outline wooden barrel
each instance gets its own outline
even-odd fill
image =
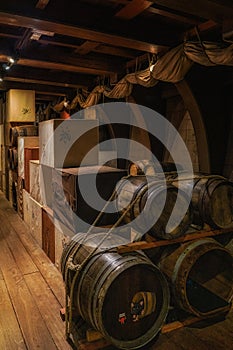
[[[227,311],[231,308],[231,301],[233,294],[233,276],[232,272],[233,262],[233,258],[230,252],[213,239],[200,239],[179,246],[171,251],[171,247],[165,250],[157,265],[166,276],[170,282],[175,303],[180,308],[199,317],[210,317],[218,313],[220,310]]]
[[[131,208],[124,217],[124,221],[127,223],[131,223],[134,228],[140,232],[145,233],[149,231],[154,237],[158,237],[164,239],[172,239],[181,236],[185,233],[192,221],[192,211],[188,203],[188,198],[184,192],[180,191],[179,196],[177,188],[171,184],[166,184],[160,181],[152,181],[147,183],[147,180],[145,176],[132,176],[125,179],[120,180],[117,186],[117,197],[116,199],[118,212],[119,210],[121,214],[124,214],[129,205],[135,201]],[[188,208],[185,214],[181,216],[180,214],[186,206]],[[174,209],[175,211],[172,216],[172,222],[169,220]]]
[[[169,289],[165,278],[158,268],[154,265],[140,252],[122,256],[114,252],[102,252],[99,249],[93,256],[89,257],[85,263],[81,268],[76,283],[74,281],[75,270],[69,269],[69,263],[72,258],[72,266],[82,264],[93,249],[98,241],[107,235],[102,233],[97,235],[90,235],[84,245],[77,242],[76,237],[80,238],[80,234],[76,235],[68,244],[63,253],[61,260],[62,271],[64,280],[67,273],[67,288],[69,295],[72,287],[73,301],[73,309],[91,326],[102,333],[105,338],[118,348],[123,349],[138,349],[152,341],[156,336],[160,330],[164,322],[168,312],[169,302]],[[118,241],[114,238],[114,245]]]
[[[18,165],[18,153],[17,148],[13,148],[12,151],[12,161],[14,169],[17,169]]]
[[[32,125],[25,125],[21,126],[15,126],[10,128],[9,134],[11,145],[16,147],[17,145],[17,138],[20,136],[38,136],[38,126]]]
[[[213,228],[225,228],[233,226],[233,183],[223,177],[215,175],[187,175],[189,174],[179,177],[179,184],[177,180],[171,180],[171,183],[175,186],[180,186],[182,190],[186,191],[191,186],[193,186],[192,197],[192,205],[194,212],[194,223],[201,225],[205,222]]]
[[[128,174],[132,176],[144,175],[147,176],[157,176],[162,173],[173,172],[177,174],[177,170],[182,171],[183,169],[181,165],[170,162],[165,162],[157,163],[157,164],[151,160],[139,160],[130,163],[128,169]]]

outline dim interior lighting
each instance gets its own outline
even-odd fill
[[[5,70],[9,70],[10,69],[10,65],[6,64],[4,64],[3,67]]]
[[[12,65],[15,61],[11,56],[9,59],[9,61]]]
[[[3,82],[3,78],[1,76],[0,78],[0,82]]]

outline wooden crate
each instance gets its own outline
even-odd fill
[[[19,137],[18,140],[18,176],[19,176],[24,179],[25,171],[25,161],[24,156],[25,158],[25,151],[24,153],[25,148],[29,148],[38,147],[39,145],[39,137],[35,136],[36,137],[31,136],[33,137],[27,136],[29,137]]]
[[[29,164],[30,172],[29,181],[30,179],[30,193],[32,197],[33,198],[42,205],[45,206],[52,207],[52,168],[39,164],[39,160],[30,160]]]
[[[17,122],[19,121],[26,122],[31,122],[35,121],[35,91],[31,90],[10,89],[7,93],[6,100],[6,121],[8,122],[13,121]]]
[[[34,160],[38,159],[39,155],[39,149],[38,147],[34,147],[32,148],[25,148],[24,151],[24,171],[25,189],[28,191],[30,191],[30,173],[29,164],[30,160]]]
[[[30,196],[29,192],[28,192],[24,189],[22,190],[23,202],[23,218],[26,224],[30,227],[31,221],[30,205],[30,201],[29,200]]]
[[[40,175],[41,167],[39,163],[39,160],[30,160],[29,163],[29,181],[30,185],[29,188],[31,197],[35,199],[36,201],[42,205],[44,204],[42,200],[41,187]]]
[[[85,167],[62,169],[53,169],[53,174],[52,179],[54,191],[53,205],[54,215],[57,218],[67,226],[71,231],[76,232],[87,229],[92,224],[102,208],[98,211],[86,202],[81,193],[79,183],[84,181],[83,187],[90,188],[90,184],[95,187],[96,185],[99,196],[103,198],[105,204],[109,199],[118,181],[128,173],[124,170],[122,170],[105,166],[100,167],[93,166],[91,167]],[[117,213],[105,213],[104,215],[98,223],[98,226],[104,226],[114,224],[118,217]],[[116,211],[115,207],[111,204],[112,211]]]
[[[55,228],[53,216],[53,211],[48,207],[43,207],[42,210],[42,248],[53,263],[55,263]]]
[[[42,248],[42,206],[30,196],[29,197],[29,203],[30,223],[30,227],[32,236],[33,236],[41,248]]]
[[[41,122],[39,126],[40,144],[40,164],[56,168],[71,167],[80,166],[84,156],[94,147],[96,148],[86,156],[83,165],[93,165],[98,164],[98,145],[99,139],[98,126],[98,120],[68,120],[55,119]]]
[[[60,263],[61,257],[65,244],[69,242],[72,237],[74,236],[74,232],[73,232],[68,228],[63,223],[56,219],[54,219],[55,235],[55,265],[59,270],[60,268]]]
[[[18,177],[17,180],[17,211],[19,215],[22,219],[24,219],[24,215],[23,200],[23,194],[24,184],[24,180],[22,178]]]

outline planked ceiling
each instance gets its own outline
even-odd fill
[[[92,89],[98,82],[107,81],[111,85],[128,72],[147,66],[154,55],[162,55],[170,48],[179,44],[186,38],[197,40],[197,32],[203,40],[222,40],[223,25],[230,22],[233,17],[233,0],[156,0],[152,1],[138,0],[65,0],[9,0],[0,2],[0,66],[4,81],[0,83],[0,90],[4,91],[10,88],[36,89],[38,100],[48,100],[60,95],[66,95],[76,92],[78,88]],[[10,56],[17,60],[8,71],[4,69]]]

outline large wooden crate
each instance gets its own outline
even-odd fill
[[[92,196],[92,188],[96,186],[99,196],[102,197],[104,203],[109,199],[117,183],[128,172],[118,169],[105,166],[93,166],[91,167],[84,167],[64,169],[53,169],[53,175],[52,179],[53,183],[53,202],[54,216],[66,225],[71,231],[76,232],[87,229],[94,221],[102,208],[102,204],[100,210],[97,210],[84,199],[80,189],[80,181],[85,182],[82,186],[82,190],[88,189],[91,196]],[[105,213],[97,225],[102,226],[111,225],[115,223],[118,217],[117,213]],[[110,208],[114,211],[115,207],[112,203]]]
[[[51,208],[52,206],[52,168],[40,164],[38,160],[31,160],[29,165],[30,169],[30,193],[32,197],[33,198],[42,205],[47,206]]]
[[[98,164],[98,145],[99,139],[98,126],[98,120],[68,120],[55,119],[41,122],[39,126],[40,144],[40,164],[54,168],[71,167],[80,166],[82,161],[82,165],[93,165]],[[94,147],[96,148],[90,152],[89,152]],[[86,160],[83,160],[84,156]]]
[[[7,93],[6,106],[6,121],[8,122],[12,121],[19,122],[17,121],[27,122],[31,122],[35,121],[35,91],[31,90],[10,89]]]

